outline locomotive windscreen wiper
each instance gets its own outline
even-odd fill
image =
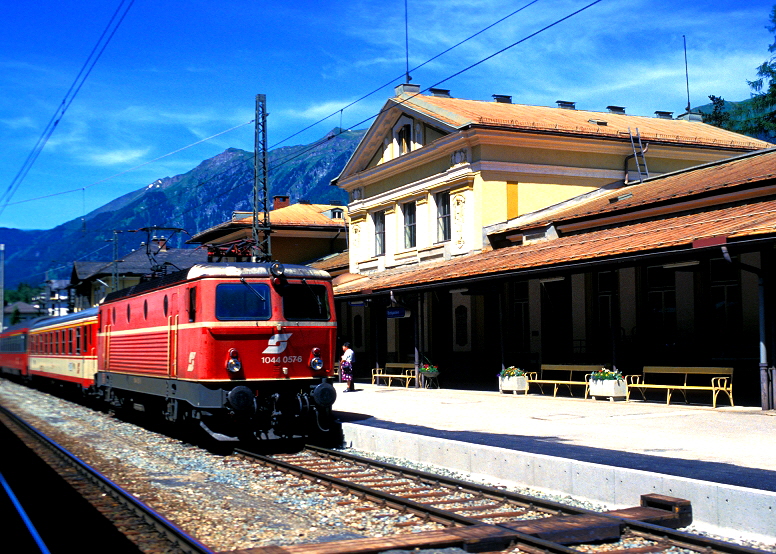
[[[316,301],[318,306],[318,313],[323,315],[324,311],[322,302],[320,297],[315,292],[307,281],[304,277],[301,282],[305,285]]]
[[[240,277],[240,282],[243,284],[254,294],[262,301],[260,302],[266,302],[265,298],[253,287],[247,282],[243,276]]]

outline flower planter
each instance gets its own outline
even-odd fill
[[[599,397],[607,397],[612,401],[616,398],[625,399],[627,396],[627,385],[625,381],[621,379],[599,380],[591,380],[589,382],[589,388],[588,395],[594,398]]]
[[[528,388],[528,382],[526,376],[511,376],[507,377],[499,377],[499,389],[500,393],[511,392],[516,395],[518,391],[527,394]]]
[[[421,378],[421,388],[429,388],[433,387],[440,388],[437,378],[439,375],[439,371],[418,371]]]

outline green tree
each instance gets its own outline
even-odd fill
[[[740,107],[746,112],[742,114],[743,118],[742,129],[745,133],[756,136],[770,137],[776,135],[776,56],[772,56],[757,68],[757,80],[747,81],[753,92],[751,101]],[[772,9],[766,29],[776,35],[776,4]],[[776,39],[768,48],[770,53],[776,52]]]
[[[41,293],[43,289],[40,287],[34,287],[26,283],[20,283],[15,290],[11,289],[4,290],[5,301],[7,305],[19,301],[30,303],[33,298]]]
[[[713,106],[711,114],[704,114],[704,122],[725,129],[732,130],[731,117],[726,108],[724,98],[713,95],[709,95],[709,99],[711,100]]]

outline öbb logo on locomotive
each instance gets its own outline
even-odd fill
[[[331,383],[335,354],[336,326],[330,275],[323,271],[299,265],[286,265],[280,275],[271,272],[269,263],[221,263],[205,263],[109,294],[100,306],[61,317],[40,318],[6,329],[0,336],[0,366],[4,373],[29,381],[55,381],[79,390],[119,410],[138,410],[163,418],[172,423],[199,428],[218,440],[265,439],[325,433],[335,427],[331,409],[337,395]]]
[[[285,333],[283,334],[275,334],[269,339],[267,348],[262,352],[265,354],[279,354],[283,353],[286,349],[289,340],[293,333]]]

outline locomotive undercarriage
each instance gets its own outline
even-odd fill
[[[142,377],[98,371],[96,384],[104,401],[116,408],[156,414],[174,424],[200,428],[216,441],[235,441],[249,439],[267,440],[277,438],[305,437],[314,434],[336,433],[331,407],[336,397],[335,389],[324,379],[249,381],[206,384],[153,377]]]

